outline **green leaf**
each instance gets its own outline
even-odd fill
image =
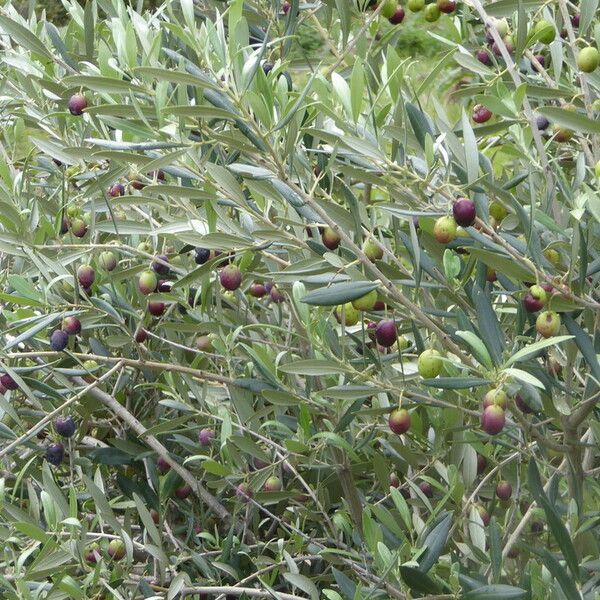
[[[584,115],[576,111],[567,110],[553,107],[538,108],[538,112],[549,119],[553,123],[577,132],[593,134],[600,134],[600,121],[591,119]]]
[[[421,380],[421,383],[429,387],[433,387],[441,389],[466,389],[488,385],[492,382],[488,379],[469,377],[439,377],[434,379],[425,379]]]
[[[285,373],[309,376],[320,376],[346,373],[348,369],[337,365],[327,360],[311,359],[292,362],[294,363],[284,364],[279,366],[279,370]]]
[[[421,556],[418,569],[423,573],[427,573],[435,564],[444,550],[453,520],[451,512],[446,512],[440,514],[425,532],[424,536],[423,545],[427,548]]]
[[[5,345],[4,350],[7,350],[33,337],[38,333],[62,317],[62,314],[58,314],[54,313],[38,320],[38,322],[21,334],[10,341]]]
[[[591,339],[576,322],[571,315],[564,315],[562,319],[568,331],[575,336],[575,342],[597,381],[600,381],[600,364],[594,348],[594,345]]]
[[[22,46],[33,52],[52,60],[54,57],[45,44],[31,31],[9,17],[4,15],[0,15],[0,26],[10,38]]]
[[[411,125],[418,141],[422,148],[425,148],[425,137],[427,133],[435,140],[435,135],[427,118],[422,111],[410,103],[406,103],[405,108]]]
[[[135,493],[134,492],[133,497],[135,503],[141,520],[148,534],[155,544],[160,547],[161,545],[161,540],[159,532],[146,506],[146,502]]]
[[[500,17],[511,17],[513,13],[517,10],[520,4],[522,4],[523,8],[528,11],[532,11],[536,10],[546,3],[544,0],[499,0],[499,1],[487,4],[486,7],[486,11],[489,16]]]
[[[532,271],[519,264],[515,263],[514,259],[506,255],[501,255],[492,251],[479,248],[470,247],[469,254],[480,260],[485,264],[493,268],[500,273],[518,281],[531,280],[532,276],[535,277]]]
[[[317,289],[305,295],[300,301],[311,305],[322,306],[334,306],[341,305],[359,298],[376,289],[380,286],[378,282],[362,281],[351,281],[335,284]]]
[[[437,594],[440,590],[440,589],[435,580],[428,575],[424,573],[419,569],[409,566],[404,565],[400,567],[400,571],[403,581],[413,590],[427,594]]]
[[[557,581],[563,592],[566,600],[581,600],[581,595],[578,590],[574,579],[567,572],[556,558],[549,551],[544,548],[531,547],[527,545],[525,548],[541,557],[544,565]]]
[[[538,388],[543,389],[545,388],[544,384],[537,378],[529,373],[520,369],[512,368],[505,368],[502,372],[520,381]]]
[[[574,335],[564,335],[562,336],[557,336],[542,340],[529,345],[516,352],[516,353],[507,360],[506,366],[522,361],[538,353],[544,348],[558,344],[568,340],[573,339]]]
[[[73,87],[85,87],[97,92],[110,94],[119,93],[124,93],[129,94],[135,92],[140,93],[145,92],[144,88],[133,84],[125,80],[108,77],[80,75],[66,76],[62,81],[66,86]]]
[[[493,581],[498,581],[501,576],[502,568],[502,557],[501,534],[500,529],[497,524],[496,517],[492,516],[489,527],[490,562],[492,569]]]
[[[319,600],[319,592],[312,580],[305,576],[297,573],[285,572],[287,573],[283,573],[283,577],[290,583],[294,586],[297,587],[310,596],[311,600]]]
[[[525,600],[529,595],[527,591],[517,587],[500,584],[495,585],[487,585],[468,592],[460,596],[460,600]]]
[[[469,344],[475,357],[481,364],[489,369],[493,368],[492,360],[486,347],[482,340],[476,335],[473,332],[464,330],[464,331],[459,330],[455,332],[455,334]]]
[[[569,568],[574,579],[579,581],[579,565],[576,552],[572,542],[570,534],[546,495],[542,486],[538,469],[535,460],[530,460],[528,470],[528,481],[531,493],[538,505],[544,510],[549,527],[561,550],[564,558]]]

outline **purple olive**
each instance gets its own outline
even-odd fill
[[[72,417],[69,416],[65,418],[58,417],[54,422],[54,427],[57,433],[62,437],[69,438],[73,436],[76,430],[76,424]]]
[[[58,352],[63,350],[67,347],[69,338],[67,333],[62,330],[56,330],[51,333],[50,339],[50,345],[53,350]]]
[[[51,465],[57,466],[61,464],[64,458],[65,453],[63,444],[59,443],[53,443],[47,447],[46,452],[46,459]]]

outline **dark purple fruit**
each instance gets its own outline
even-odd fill
[[[515,397],[515,403],[518,409],[525,414],[531,414],[535,412],[525,401],[518,393]]]
[[[496,487],[496,496],[501,500],[507,501],[512,495],[512,486],[508,481],[504,480],[498,483]]]
[[[400,479],[396,473],[391,473],[389,476],[389,483],[390,487],[399,488],[400,486]]]
[[[16,390],[20,387],[19,386],[15,380],[8,374],[3,374],[0,378],[0,384],[7,390]]]
[[[144,343],[147,339],[148,335],[146,330],[142,327],[138,327],[135,332],[134,335],[135,342],[139,344]]]
[[[163,315],[166,309],[166,303],[159,301],[149,301],[147,306],[148,308],[148,312],[155,317],[159,317]]]
[[[69,438],[73,436],[76,430],[76,424],[72,417],[69,416],[65,418],[58,417],[54,422],[54,427],[57,433],[62,437]]]
[[[433,488],[430,483],[423,481],[418,484],[418,486],[422,493],[428,498],[432,498],[434,494],[434,492]]]
[[[162,475],[166,474],[171,468],[171,466],[167,460],[163,457],[159,456],[156,462],[156,466],[159,473]]]
[[[388,423],[390,430],[396,434],[400,435],[404,433],[409,430],[411,423],[411,419],[410,415],[406,409],[399,408],[391,412],[389,416]]]
[[[375,332],[375,336],[378,344],[386,348],[393,346],[397,339],[397,331],[395,321],[391,319],[383,320],[378,323]]]
[[[159,280],[158,283],[157,287],[157,291],[161,293],[169,293],[171,290],[173,284],[169,281],[165,280]]]
[[[453,216],[458,226],[467,227],[473,225],[476,217],[476,208],[475,204],[472,200],[465,198],[460,198],[453,204]]]
[[[256,298],[260,298],[264,297],[267,293],[266,289],[264,284],[259,283],[255,283],[251,284],[248,291],[251,296]]]
[[[492,61],[491,57],[487,50],[482,49],[477,52],[476,57],[478,61],[485,65],[489,65],[493,62]]]
[[[242,278],[242,274],[238,267],[230,264],[222,268],[219,274],[219,279],[222,287],[229,291],[233,291],[239,288],[241,284]]]
[[[69,100],[67,105],[68,109],[72,115],[78,116],[82,115],[84,110],[87,108],[88,104],[86,97],[83,94],[79,93],[72,96]]]
[[[578,28],[580,24],[580,14],[575,14],[577,15],[572,16],[570,20],[571,20],[571,23],[574,28]]]
[[[69,316],[63,319],[62,326],[62,330],[69,335],[76,335],[80,333],[82,328],[81,323],[79,319],[73,316]]]
[[[284,301],[285,297],[283,293],[275,286],[273,286],[270,291],[269,294],[270,300],[275,303],[280,303]]]
[[[477,473],[478,475],[482,474],[485,470],[487,466],[487,461],[486,457],[480,454],[477,454]]]
[[[119,183],[115,183],[110,187],[108,192],[111,197],[116,197],[123,196],[125,193],[125,188],[123,184]]]
[[[180,487],[175,490],[175,495],[180,499],[185,499],[191,495],[193,491],[190,485],[187,484]]]
[[[199,441],[202,446],[211,446],[212,442],[215,437],[215,432],[211,429],[207,428],[203,428],[198,435]]]
[[[68,343],[68,334],[64,331],[60,330],[56,330],[51,333],[50,339],[50,345],[53,350],[58,352],[63,350],[67,347]]]
[[[499,433],[503,430],[505,423],[505,412],[499,405],[491,405],[484,409],[481,420],[482,429],[489,435],[495,435]]]
[[[548,119],[547,118],[540,115],[536,117],[535,122],[536,128],[541,131],[543,131],[547,129],[550,123]]]
[[[168,274],[170,270],[169,266],[161,263],[167,263],[170,261],[166,255],[160,255],[157,257],[161,262],[155,260],[151,263],[152,268],[157,274],[166,275]]]
[[[284,1],[281,6],[281,8],[284,14],[287,14],[289,11],[291,7],[291,5],[289,1],[288,0],[284,0]]]
[[[47,447],[46,452],[46,459],[51,465],[57,466],[61,464],[64,458],[65,451],[64,450],[64,446],[60,443],[53,443]]]
[[[79,283],[83,288],[87,288],[91,287],[95,280],[95,270],[89,265],[81,265],[77,270],[77,276]]]
[[[157,288],[158,284],[158,280],[156,275],[153,271],[145,270],[140,275],[138,281],[138,289],[142,294],[147,295],[153,293]]]
[[[194,259],[197,264],[205,264],[210,258],[211,252],[209,249],[198,247],[196,247],[194,251]]]
[[[486,122],[490,120],[493,115],[491,111],[487,108],[480,104],[476,104],[473,109],[472,118],[475,123],[481,124]]]
[[[455,11],[456,7],[456,0],[437,0],[437,6],[442,13],[449,14]]]

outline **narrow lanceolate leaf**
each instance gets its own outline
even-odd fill
[[[556,124],[574,131],[591,134],[600,134],[600,121],[591,119],[584,115],[576,111],[567,110],[559,108],[549,107],[539,109],[539,113],[547,118],[552,122]]]
[[[464,340],[470,347],[475,357],[481,364],[490,369],[492,369],[493,365],[491,357],[482,340],[472,332],[468,331],[455,331],[456,335]]]
[[[422,555],[419,562],[419,571],[426,573],[435,565],[444,550],[453,520],[451,512],[445,512],[440,515],[429,528],[424,538],[423,543],[426,549]]]
[[[564,315],[563,320],[568,331],[575,336],[575,341],[580,351],[591,370],[596,380],[600,381],[600,364],[592,341],[589,335],[584,332],[577,322],[573,319],[571,315]]]
[[[506,366],[525,360],[539,353],[541,350],[550,346],[556,345],[568,340],[573,339],[574,335],[566,335],[562,336],[557,336],[542,340],[529,345],[516,352],[516,353],[507,360]]]
[[[460,596],[460,600],[524,600],[528,597],[528,593],[526,590],[512,586],[499,584],[497,585],[487,585],[468,592]]]
[[[429,387],[435,387],[441,389],[466,389],[488,385],[491,383],[488,379],[468,377],[439,377],[434,379],[423,379],[420,383]]]
[[[342,374],[348,370],[327,360],[312,359],[307,360],[296,361],[292,363],[279,366],[279,370],[286,373],[304,375],[317,376],[337,374]]]
[[[310,292],[303,297],[301,301],[310,305],[323,306],[335,306],[343,304],[359,298],[376,289],[380,286],[377,282],[363,281],[352,281],[350,282],[345,282],[324,287]]]
[[[561,551],[574,579],[579,581],[579,564],[576,552],[569,533],[556,510],[548,498],[542,486],[538,469],[535,460],[530,460],[528,470],[528,481],[532,495],[539,506],[544,510],[549,527]]]

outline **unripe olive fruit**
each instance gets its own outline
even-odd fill
[[[418,371],[421,376],[426,379],[436,378],[442,371],[443,367],[443,361],[440,353],[434,349],[429,349],[424,351],[419,355],[417,363]]]
[[[559,314],[553,311],[548,311],[548,310],[539,314],[536,320],[536,330],[542,337],[547,338],[551,337],[557,334],[561,325],[561,320]]]
[[[408,0],[407,4],[407,8],[411,11],[414,12],[418,12],[422,10],[424,8],[425,4],[425,0]]]
[[[357,324],[360,318],[359,311],[353,306],[351,302],[349,302],[344,305],[341,305],[336,308],[335,315],[338,322],[342,323],[346,326],[352,326]]]
[[[276,476],[272,476],[265,481],[264,487],[264,491],[269,492],[276,492],[281,491],[282,487],[282,482],[280,478]]]
[[[436,240],[441,244],[447,244],[455,239],[457,226],[453,217],[447,216],[439,217],[434,225],[433,234]]]
[[[434,22],[438,20],[440,16],[440,10],[436,4],[427,4],[424,9],[424,19],[428,22]]]
[[[396,0],[382,0],[383,6],[380,14],[384,17],[388,19],[393,16],[396,10],[397,4]]]
[[[372,290],[372,291],[363,296],[352,301],[351,303],[354,308],[361,311],[371,311],[377,302],[378,296],[377,290]]]
[[[590,73],[596,70],[600,62],[600,53],[597,48],[591,46],[582,49],[579,53],[577,57],[577,65],[580,70],[586,73]]]
[[[508,22],[506,18],[498,19],[491,16],[490,20],[495,27],[497,31],[501,38],[505,37],[509,32],[509,26]]]
[[[109,271],[109,272],[115,269],[117,265],[117,259],[115,255],[112,251],[104,251],[99,255],[98,259],[98,263],[100,267],[104,270]]]
[[[538,38],[540,42],[545,44],[549,44],[555,39],[556,35],[556,29],[554,25],[550,22],[544,19],[539,21],[535,24],[533,32]]]
[[[109,542],[108,551],[107,549],[108,554],[113,560],[118,561],[124,557],[126,552],[124,543],[122,540],[114,539]]]
[[[144,270],[140,275],[138,281],[138,288],[141,293],[145,295],[149,295],[155,291],[158,285],[158,280],[156,275],[153,271],[149,270]]]
[[[484,395],[483,402],[483,407],[484,409],[494,404],[499,406],[505,410],[508,405],[508,396],[505,391],[501,388],[493,388]]]
[[[241,499],[244,502],[248,502],[253,496],[253,492],[249,485],[245,483],[240,483],[237,487],[235,492],[237,497]]]
[[[567,128],[555,124],[553,131],[554,131],[554,140],[560,143],[564,143],[569,141],[573,136],[573,131]]]
[[[383,249],[378,246],[375,241],[370,238],[364,241],[363,247],[363,251],[368,258],[373,262],[380,260],[383,256]]]

